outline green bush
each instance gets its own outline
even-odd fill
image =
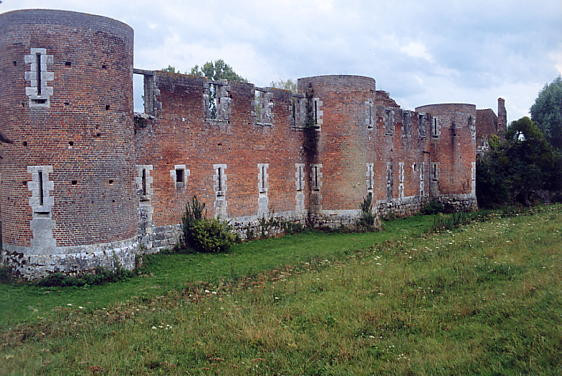
[[[421,210],[421,213],[425,215],[431,215],[445,212],[445,206],[440,201],[433,199],[425,205]]]
[[[237,241],[237,237],[233,232],[231,226],[226,222],[219,219],[205,219],[206,213],[205,204],[199,202],[195,195],[190,202],[186,205],[184,214],[182,218],[182,231],[181,246],[185,248],[189,247],[198,252],[211,253],[228,252],[233,244]]]
[[[231,226],[227,223],[218,219],[202,219],[195,222],[192,227],[192,231],[190,235],[191,242],[190,245],[193,249],[200,252],[211,253],[228,252],[237,239],[236,235],[231,231]]]
[[[362,202],[360,206],[361,211],[361,215],[357,222],[357,226],[359,230],[368,231],[374,228],[376,218],[372,211],[372,193],[369,192]]]
[[[77,286],[77,287],[89,285],[97,285],[125,280],[135,275],[133,271],[125,270],[118,263],[114,271],[103,267],[97,267],[93,273],[89,274],[84,274],[76,276],[71,276],[60,273],[54,273],[35,282],[36,285],[46,287],[64,287]]]
[[[185,207],[185,211],[182,217],[182,236],[180,240],[181,246],[184,248],[189,247],[193,247],[194,242],[193,235],[193,229],[195,224],[199,221],[203,220],[206,214],[205,204],[199,202],[196,196],[194,196],[191,201],[191,203],[187,203]]]
[[[12,282],[14,278],[10,269],[10,268],[2,266],[0,268],[0,283],[5,283]]]

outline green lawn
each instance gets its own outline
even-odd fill
[[[229,280],[281,267],[285,265],[309,261],[315,258],[338,257],[350,250],[361,249],[382,241],[417,236],[431,227],[432,217],[417,216],[385,223],[385,231],[373,233],[348,234],[334,233],[330,234],[311,232],[287,236],[277,239],[260,240],[236,245],[231,253],[215,255],[195,254],[161,254],[148,257],[147,275],[136,277],[123,282],[98,286],[54,288],[45,288],[24,284],[0,284],[0,330],[22,322],[31,322],[43,317],[52,315],[54,307],[65,307],[70,304],[88,309],[96,309],[133,298],[148,298],[164,294],[169,291],[181,289],[191,282],[203,281],[212,283],[222,280]]]
[[[453,231],[419,236],[433,222],[428,216],[390,222],[385,232],[373,234],[307,234],[240,245],[230,256],[162,255],[153,260],[152,277],[85,289],[59,290],[46,298],[41,289],[27,287],[25,301],[43,302],[54,296],[62,306],[42,321],[27,313],[27,323],[0,331],[0,374],[27,375],[128,375],[538,375],[560,375],[560,357],[562,301],[561,291],[562,205],[546,207],[536,213],[473,223]],[[107,309],[80,309],[77,305],[89,296],[93,305],[109,305]],[[217,281],[257,273],[260,269],[267,272],[225,284]],[[180,290],[189,280],[212,282]],[[124,301],[126,297],[147,295],[145,299]],[[279,267],[299,263],[299,267]]]

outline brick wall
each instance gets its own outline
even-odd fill
[[[0,176],[0,221],[5,263],[18,265],[20,273],[32,277],[55,271],[70,272],[114,265],[113,252],[126,267],[132,268],[139,241],[149,249],[175,244],[186,203],[195,195],[205,204],[209,215],[229,219],[242,234],[247,227],[257,226],[259,218],[276,216],[303,223],[307,218],[316,226],[352,225],[360,214],[361,201],[371,192],[374,199],[374,212],[383,215],[411,215],[433,196],[465,210],[475,208],[474,185],[475,144],[482,113],[470,104],[442,104],[419,107],[416,112],[404,110],[384,91],[377,91],[374,78],[342,75],[309,77],[298,80],[299,95],[278,89],[256,88],[252,83],[214,82],[190,75],[134,70],[145,77],[145,114],[132,115],[133,31],[127,25],[102,17],[59,11],[31,10],[0,14],[0,115],[3,135],[15,142],[1,145]]]
[[[431,191],[432,195],[436,197],[446,196],[451,197],[465,197],[470,200],[475,199],[474,184],[475,155],[476,135],[476,107],[471,104],[435,104],[415,108],[419,112],[427,112],[437,119],[436,130],[433,124],[428,136],[431,140],[430,151],[430,164],[437,163],[437,179],[432,178],[430,171]]]
[[[154,80],[159,92],[156,99],[161,103],[161,110],[156,118],[137,124],[135,143],[137,147],[137,165],[153,165],[153,225],[157,227],[179,224],[186,204],[194,196],[204,203],[211,217],[221,214],[217,208],[216,175],[215,165],[226,165],[221,174],[224,196],[219,199],[226,201],[226,217],[241,222],[255,221],[257,217],[294,212],[296,207],[295,163],[304,163],[303,142],[303,132],[291,125],[291,92],[277,89],[268,89],[272,104],[272,122],[268,124],[257,124],[254,103],[255,88],[253,84],[230,82],[226,87],[231,105],[228,120],[207,118],[204,96],[207,92],[208,82],[203,78],[155,71]],[[170,174],[176,165],[183,165],[190,171],[185,187],[177,188]],[[267,165],[263,172],[267,175],[262,187],[259,182],[262,171],[257,165]],[[260,196],[262,200],[262,211],[259,210]]]
[[[57,247],[62,247],[111,242],[131,238],[136,235],[136,207],[132,177],[134,157],[132,110],[132,88],[133,32],[131,28],[120,22],[101,17],[61,11],[31,10],[0,14],[0,113],[2,132],[15,142],[2,148],[0,198],[3,244],[28,247],[32,244],[35,215],[30,204],[33,192],[29,183],[33,181],[33,174],[28,171],[28,166],[51,166],[53,171],[44,176],[44,194],[55,200],[50,210],[39,214],[52,221],[52,233]],[[52,91],[47,103],[34,102],[29,95],[29,87],[37,86],[37,71],[31,63],[35,58],[42,60],[43,95],[47,90]],[[45,49],[44,57],[35,57],[33,49]],[[54,188],[48,192],[46,187],[50,180]]]

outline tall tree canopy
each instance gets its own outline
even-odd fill
[[[496,136],[490,139],[490,151],[477,160],[477,196],[479,205],[485,207],[517,203],[528,205],[537,200],[541,200],[544,192],[551,192],[553,199],[559,200],[562,187],[562,158],[546,140],[541,131],[533,121],[526,116],[516,121],[512,122],[505,135],[505,139],[501,140]]]
[[[562,79],[559,75],[552,83],[548,84],[542,89],[530,110],[532,118],[543,132],[547,140],[558,150],[562,150]]]
[[[197,65],[191,68],[190,72],[184,72],[188,74],[205,77],[212,81],[226,80],[230,81],[247,82],[247,80],[236,73],[231,66],[221,59],[217,59],[219,60],[207,62],[201,66]],[[161,70],[165,72],[176,73],[181,73],[180,70],[173,66],[169,65]]]
[[[223,59],[219,59],[215,61],[211,61],[206,63],[201,66],[196,65],[191,69],[190,74],[195,75],[202,76],[207,78],[213,81],[217,81],[223,79],[230,81],[248,82],[247,80],[241,76],[236,73],[231,66],[225,63]]]
[[[297,93],[297,83],[294,81],[290,79],[286,80],[272,81],[271,83],[271,87],[287,90],[288,90],[294,93]]]

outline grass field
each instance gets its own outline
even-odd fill
[[[0,285],[2,325],[0,332],[0,374],[29,375],[103,375],[379,375],[560,375],[561,307],[562,206],[546,207],[536,213],[473,223],[455,230],[436,234],[423,234],[432,224],[432,217],[417,217],[389,222],[384,232],[369,234],[305,234],[238,245],[232,255],[159,255],[150,260],[149,275],[114,284],[73,289],[43,289],[31,286]]]

